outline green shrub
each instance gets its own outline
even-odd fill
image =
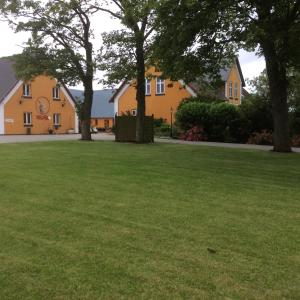
[[[247,121],[245,125],[245,131],[250,135],[256,132],[260,132],[264,130],[273,131],[273,121],[271,109],[271,102],[265,98],[257,95],[249,95],[244,98],[241,105],[239,107],[239,111],[241,115],[241,118]]]
[[[171,126],[169,124],[165,123],[163,123],[160,127],[160,131],[163,133],[170,133],[171,129]]]
[[[210,113],[209,113],[211,105],[212,104],[200,102],[188,102],[178,108],[176,115],[176,121],[179,125],[181,129],[186,130],[190,129],[195,126],[204,127],[204,128],[208,128],[210,117]]]
[[[195,127],[203,128],[206,137],[211,141],[234,142],[245,141],[248,139],[243,136],[242,127],[243,129],[243,121],[236,106],[226,103],[219,103],[189,102],[181,106],[176,115],[176,120],[182,130],[186,132]]]
[[[212,95],[198,95],[195,97],[191,97],[183,99],[179,104],[178,109],[179,109],[184,105],[191,102],[211,103],[225,103],[225,100],[221,99],[218,98]]]
[[[159,119],[154,119],[154,127],[161,127],[161,125],[165,122],[163,118],[157,118]]]
[[[162,119],[162,124],[161,122],[160,126],[155,126],[154,128],[156,137],[157,136],[171,136],[171,125],[167,123],[164,122],[162,118],[161,121]],[[159,122],[156,123],[159,124]],[[157,120],[159,120],[158,118]]]

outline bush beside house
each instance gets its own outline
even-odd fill
[[[194,140],[199,140],[200,136],[204,140],[223,142],[237,142],[244,141],[245,137],[243,131],[243,120],[240,115],[237,107],[233,105],[225,103],[214,103],[200,102],[187,102],[181,106],[176,115],[176,119],[179,126],[185,133],[181,136],[185,139]],[[193,139],[193,132],[195,135],[195,139]]]
[[[203,141],[228,142],[257,144],[268,145],[272,144],[272,138],[273,126],[270,102],[250,95],[240,106],[235,106],[224,102],[200,101],[184,100],[180,105],[176,115],[176,123],[182,132],[181,139],[192,141]],[[292,142],[293,146],[300,146],[300,110],[296,110],[290,112]]]

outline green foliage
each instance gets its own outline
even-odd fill
[[[176,113],[176,121],[179,125],[181,129],[186,130],[191,128],[195,126],[199,126],[200,127],[202,126],[206,128],[209,127],[209,111],[211,107],[211,104],[207,103],[195,102],[187,102],[178,109]]]
[[[116,30],[102,34],[103,46],[98,56],[100,69],[105,70],[105,78],[102,83],[109,85],[117,84],[121,81],[130,81],[137,78],[139,70],[138,63],[137,51],[141,51],[144,60],[143,65],[148,62],[151,56],[155,32],[154,28],[156,20],[156,11],[157,3],[153,0],[146,0],[138,1],[134,0],[124,1],[113,1],[115,5],[98,8],[109,14],[114,18],[120,21],[124,29]]]
[[[93,96],[93,86],[94,74],[97,67],[96,58],[94,51],[92,42],[93,38],[93,31],[91,27],[91,17],[99,10],[94,0],[89,0],[53,1],[49,0],[41,1],[20,0],[18,1],[1,1],[1,7],[2,13],[8,22],[13,25],[16,31],[30,32],[31,36],[22,54],[15,57],[16,61],[15,65],[18,77],[25,80],[29,80],[38,75],[45,74],[56,78],[61,82],[72,85],[82,82],[84,87],[84,100],[80,114],[82,127],[82,139],[87,140],[91,140],[90,127],[90,121]]]
[[[269,83],[274,122],[274,151],[289,152],[290,148],[288,117],[287,92],[287,79],[288,69],[292,67],[300,71],[300,58],[299,54],[300,42],[299,36],[300,30],[299,22],[300,10],[299,0],[257,1],[247,0],[243,1],[235,0],[192,1],[168,0],[162,2],[159,12],[159,17],[161,30],[158,36],[157,43],[156,57],[163,70],[173,78],[183,78],[188,81],[200,76],[205,78],[205,74],[211,72],[217,74],[221,66],[226,64],[239,47],[252,51],[257,50],[258,54],[263,54],[266,60],[267,72],[269,76]]]
[[[24,1],[2,1],[2,10],[8,22],[13,25],[17,32],[23,31],[31,33],[31,37],[27,43],[22,54],[15,57],[17,73],[19,77],[26,80],[31,79],[37,75],[44,74],[50,75],[60,80],[71,85],[75,85],[80,81],[85,82],[88,76],[93,75],[93,68],[97,65],[93,57],[93,46],[90,41],[93,33],[90,27],[90,22],[89,18],[98,10],[93,7],[93,0],[83,1],[79,0],[71,1]]]
[[[159,119],[154,119],[154,127],[159,127],[164,123],[164,119],[162,118],[157,118]]]
[[[226,66],[231,65],[236,51],[236,44],[227,42],[232,38],[232,29],[235,24],[233,13],[227,14],[227,4],[223,1],[191,1],[167,0],[161,2],[158,11],[159,30],[155,45],[155,60],[161,67],[164,72],[173,79],[185,79],[188,83],[197,78],[205,79],[207,74],[211,78],[219,78],[219,70]]]
[[[187,103],[192,102],[209,103],[218,103],[225,102],[225,100],[224,99],[220,99],[217,97],[213,95],[198,94],[196,97],[191,97],[183,99],[179,104],[178,109],[179,109],[184,105]]]
[[[199,128],[203,128],[206,137],[212,141],[234,142],[245,138],[243,130],[243,120],[242,120],[237,107],[233,105],[225,103],[211,103],[199,102],[188,102],[181,106],[176,113],[176,120],[181,128],[185,131],[195,127]]]
[[[271,104],[270,100],[260,96],[257,94],[252,94],[254,95],[249,95],[244,98],[241,105],[239,106],[239,110],[242,118],[246,121],[246,126],[245,130],[250,134],[256,132],[260,132],[265,129],[272,131],[273,129],[273,121],[271,108]]]
[[[171,136],[171,125],[167,123],[166,123],[164,119],[160,118],[161,119],[154,119],[154,131],[156,136]]]

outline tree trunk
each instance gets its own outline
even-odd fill
[[[273,41],[267,40],[262,43],[262,47],[266,61],[266,66],[269,84],[270,91],[270,95],[272,106],[273,121],[274,127],[274,133],[273,137],[274,141],[274,151],[279,152],[291,152],[291,145],[289,125],[288,102],[288,88],[286,64],[280,61],[280,58],[277,57],[276,49]]]
[[[143,41],[139,41],[138,40],[136,49],[137,65],[136,63],[137,71],[137,87],[136,91],[137,111],[136,136],[136,142],[139,143],[144,143],[145,141],[145,133],[144,135],[145,127],[145,73],[145,69],[144,52]]]
[[[91,141],[91,133],[90,129],[91,125],[91,112],[93,100],[93,81],[94,77],[93,54],[93,45],[89,41],[89,37],[90,21],[85,25],[84,32],[85,41],[86,61],[86,70],[83,82],[84,88],[84,101],[82,109],[82,135],[81,139],[87,141]]]
[[[91,124],[91,111],[93,99],[93,79],[87,80],[88,81],[84,83],[84,102],[82,108],[81,117],[82,115],[81,126],[81,139],[87,141],[91,141],[91,134],[90,130]]]

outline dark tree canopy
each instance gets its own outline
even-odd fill
[[[158,57],[164,70],[175,77],[182,76],[189,78],[214,70],[216,72],[222,60],[226,58],[239,47],[257,51],[265,57],[266,61],[268,80],[274,125],[274,151],[291,151],[290,145],[288,119],[288,106],[287,102],[288,92],[288,81],[287,76],[290,69],[299,70],[299,44],[300,0],[250,0],[240,1],[236,0],[204,1],[188,0],[184,1],[178,0],[165,0],[160,7],[160,16],[161,28],[158,43]]]

